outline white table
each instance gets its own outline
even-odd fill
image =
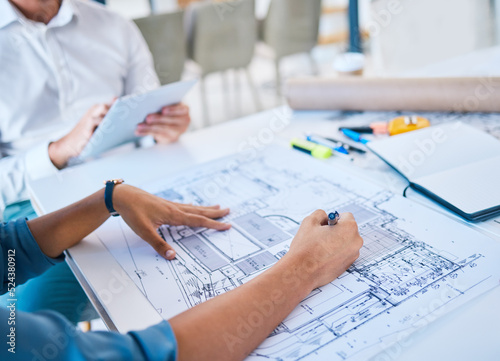
[[[339,123],[328,120],[336,112],[311,112],[295,114],[286,128],[276,132],[271,131],[282,124],[286,108],[278,108],[245,118],[191,133],[185,135],[178,144],[167,146],[155,146],[147,149],[131,150],[63,171],[56,177],[45,178],[31,184],[31,193],[40,213],[51,212],[82,198],[100,188],[104,179],[122,177],[130,184],[140,185],[201,163],[234,153],[251,144],[263,147],[271,141],[286,146],[291,138],[312,130],[321,134],[333,133]],[[404,360],[440,359],[468,360],[474,358],[484,360],[498,359],[498,340],[500,333],[500,313],[495,310],[500,302],[500,287],[492,291],[426,327],[424,332],[419,332],[390,349],[390,355],[394,355],[393,359]],[[109,328],[122,332],[146,327],[161,321],[159,315],[102,244],[92,235],[68,252],[68,262]],[[370,168],[362,167],[368,162],[358,158],[353,165],[343,159],[333,157],[325,162],[390,187],[393,191],[401,193],[406,184],[381,161],[370,156]],[[477,358],[479,349],[483,356]]]
[[[58,209],[82,198],[101,188],[105,179],[123,177],[129,184],[140,185],[207,161],[237,152],[249,146],[264,146],[273,141],[286,147],[293,136],[301,136],[305,133],[334,134],[339,123],[330,120],[337,112],[307,112],[294,114],[293,119],[283,107],[187,134],[177,144],[125,151],[79,166],[62,171],[56,176],[38,180],[30,185],[32,200],[39,213],[44,214]],[[374,360],[500,360],[500,354],[500,286],[428,325],[423,330],[405,339],[374,358]],[[143,328],[161,321],[160,316],[98,239],[93,234],[67,252],[67,261],[109,328],[123,332]],[[406,183],[386,165],[371,154],[351,164],[343,159],[332,157],[324,162],[387,187],[397,193],[402,193]],[[290,123],[285,127],[281,127],[285,123]],[[500,242],[497,238],[491,242]]]

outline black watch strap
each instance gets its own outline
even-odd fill
[[[105,188],[104,199],[106,207],[111,215],[111,216],[115,217],[120,215],[119,214],[114,208],[113,205],[112,196],[115,185],[123,183],[125,181],[122,179],[113,179],[111,180],[105,181]]]

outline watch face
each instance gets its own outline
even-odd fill
[[[124,180],[120,178],[121,179],[112,179],[104,181],[104,184],[108,184],[106,183],[111,182],[115,184],[116,186],[116,184],[120,184],[124,183]]]

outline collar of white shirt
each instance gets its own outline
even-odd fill
[[[21,23],[32,22],[32,21],[28,19],[13,5],[7,0],[2,0],[0,3],[0,29],[1,29],[16,21]],[[60,27],[65,25],[69,23],[77,14],[73,5],[70,0],[63,0],[60,8],[58,12],[54,18],[47,25],[47,27]]]

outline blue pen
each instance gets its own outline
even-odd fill
[[[353,161],[352,157],[348,156],[349,152],[342,146],[338,146],[337,144],[326,139],[322,137],[313,135],[308,135],[306,138],[308,141],[321,145],[328,147],[335,151],[338,155],[343,156],[347,156],[346,159]]]
[[[340,219],[340,214],[336,211],[328,214],[328,224],[329,226],[333,226],[337,224],[339,219]]]
[[[344,128],[340,130],[342,131],[342,133],[349,138],[355,141],[364,144],[366,144],[371,141],[370,140],[363,138],[361,134],[357,132],[353,131],[349,129]]]

